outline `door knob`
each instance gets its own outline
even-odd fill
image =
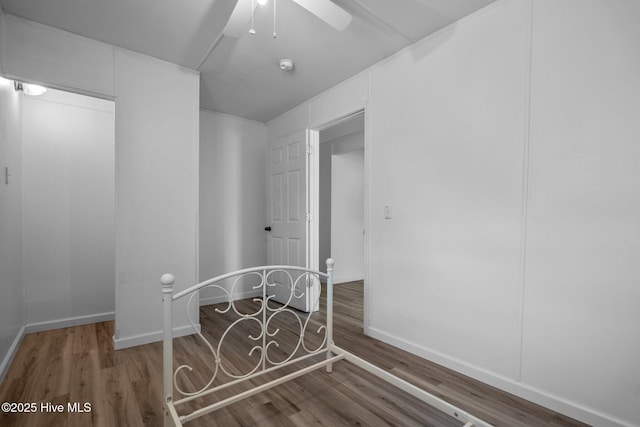
[[[266,231],[271,231],[272,227],[271,229],[271,226],[268,226],[263,229]]]

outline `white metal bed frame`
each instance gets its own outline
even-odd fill
[[[331,372],[333,363],[344,359],[382,379],[463,423],[465,427],[488,427],[492,425],[484,421],[335,345],[333,338],[333,279],[334,259],[327,259],[327,273],[296,266],[263,266],[236,271],[207,280],[173,295],[174,276],[166,273],[161,278],[164,313],[163,336],[163,378],[165,401],[165,426],[181,426],[185,423],[305,374],[324,367],[327,372]],[[215,361],[212,377],[202,389],[190,392],[182,389],[177,382],[179,372],[184,369],[191,371],[193,367],[183,364],[173,371],[173,350],[172,321],[173,301],[189,296],[187,315],[194,330],[209,348]],[[289,301],[304,288],[308,291],[320,288],[320,279],[327,280],[326,323],[315,332],[323,334],[321,346],[308,349],[304,337],[312,313],[302,313],[289,307],[287,302],[281,306],[271,307],[269,302],[273,296],[268,294],[268,289],[283,281],[291,289]],[[217,288],[228,296],[226,309],[214,309],[221,314],[233,309],[239,318],[229,326],[222,335],[216,349],[198,330],[190,316],[192,303],[199,301],[195,296],[205,288]],[[247,337],[256,343],[248,354],[259,351],[259,362],[251,371],[244,374],[235,374],[226,369],[221,358],[221,346],[229,331],[243,321],[256,322],[260,329],[259,335]],[[177,407],[193,400],[291,365],[320,354],[326,354],[325,360],[306,366],[268,382],[183,415],[179,415]],[[274,317],[284,312],[296,315],[300,329],[299,341],[289,357],[282,361],[273,361],[269,356],[270,346],[278,346],[275,336],[279,331],[269,331],[269,324]],[[258,278],[259,284],[253,287],[257,291],[262,290],[262,297],[253,299],[260,303],[257,311],[250,314],[239,312],[233,299],[234,289],[245,279]],[[228,381],[213,387],[214,379],[223,373],[230,377]],[[174,385],[182,397],[176,401],[173,396]],[[220,282],[233,280],[231,290]],[[314,297],[319,305],[320,291]],[[310,286],[311,282],[318,286]]]

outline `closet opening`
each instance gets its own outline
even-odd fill
[[[97,322],[113,319],[115,306],[115,107],[113,101],[52,89],[39,96],[22,95],[22,137],[23,279],[25,295],[27,332],[32,332]]]
[[[336,261],[334,282],[337,286],[349,284],[357,294],[365,294],[366,260],[366,232],[365,123],[365,111],[360,111],[322,127],[318,130],[311,130],[310,139],[316,159],[310,172],[312,203],[312,217],[317,228],[311,230],[310,249],[312,256],[311,263],[323,270],[326,268],[326,259],[332,256]]]

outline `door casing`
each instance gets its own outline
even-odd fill
[[[320,160],[320,131],[324,130],[364,113],[365,126],[364,147],[364,229],[364,280],[365,284],[364,291],[364,331],[368,330],[369,321],[368,308],[369,293],[366,284],[370,276],[369,253],[370,195],[370,176],[369,121],[366,107],[365,107],[318,125],[307,130],[308,152],[307,187],[308,210],[310,219],[307,223],[307,266],[312,269],[325,271],[327,266],[319,261],[319,223],[318,219],[320,210],[319,203],[320,186],[319,182]],[[339,268],[340,260],[336,260],[336,269]]]

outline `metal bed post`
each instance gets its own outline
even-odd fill
[[[334,345],[333,338],[333,273],[335,262],[333,258],[328,258],[326,262],[328,278],[327,279],[327,312],[326,316],[327,338],[327,359],[331,358],[333,355],[332,349]],[[329,363],[326,368],[326,372],[332,372],[332,363]]]
[[[175,279],[173,275],[169,274],[165,274],[161,276],[162,292],[162,297],[164,313],[163,334],[163,378],[164,396],[165,400],[164,405],[164,426],[169,427],[174,425],[173,418],[168,404],[172,402],[173,398],[173,381],[172,377],[173,367],[173,356],[172,345],[173,335],[172,331],[173,327],[172,316],[173,298],[172,296]]]
[[[262,284],[261,282],[262,292],[262,325],[266,325],[267,319],[268,306],[267,293],[267,270],[266,268],[261,272],[261,276]],[[267,361],[266,357],[267,339],[267,334],[263,332],[262,337],[262,350],[261,354],[262,362],[262,371],[266,370],[266,365]]]

